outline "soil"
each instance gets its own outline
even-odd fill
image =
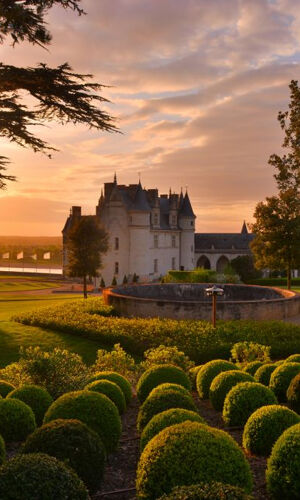
[[[121,442],[118,451],[114,454],[110,456],[106,468],[101,490],[92,496],[92,500],[136,500],[135,489],[136,469],[139,456],[139,438],[136,431],[136,422],[139,405],[136,396],[131,403],[122,419],[123,423],[123,432]],[[216,412],[211,406],[209,401],[200,401],[195,392],[194,397],[200,413],[209,425],[227,431],[241,446],[242,440],[242,429],[233,429],[225,428],[220,413]],[[265,500],[269,499],[266,490],[265,479],[266,459],[264,458],[246,455],[251,467],[254,482],[253,497],[257,500]]]

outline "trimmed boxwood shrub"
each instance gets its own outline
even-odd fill
[[[126,403],[124,394],[120,388],[117,384],[113,382],[108,380],[103,379],[101,380],[97,380],[88,384],[85,389],[101,393],[106,395],[110,399],[114,402],[118,409],[120,414],[123,414],[126,408]]]
[[[42,426],[29,436],[22,448],[21,452],[25,454],[32,453],[44,453],[60,460],[73,469],[91,492],[97,491],[103,475],[106,456],[105,448],[101,439],[96,432],[91,429],[85,424],[77,420],[68,420],[58,419]]]
[[[169,391],[170,390],[174,390],[179,392],[183,394],[187,394],[187,395],[191,396],[191,394],[187,389],[182,386],[178,384],[172,383],[163,383],[154,388],[147,397],[149,397],[153,395],[153,394],[157,394],[163,392]]]
[[[264,406],[255,411],[249,418],[244,428],[243,437],[243,447],[251,454],[263,456],[269,456],[274,444],[283,432],[288,428],[300,422],[300,416],[293,411],[283,406],[277,405],[267,405],[269,406]]]
[[[283,363],[275,369],[271,375],[270,380],[269,386],[277,396],[279,402],[286,402],[287,398],[286,394],[291,381],[300,371],[300,363]]]
[[[270,457],[267,462],[266,479],[268,492],[273,499],[277,500],[287,499],[294,500],[299,499],[300,485],[300,424],[296,424],[285,431],[276,442],[274,446]]]
[[[249,374],[238,370],[229,370],[231,371],[222,372],[217,375],[213,380],[210,387],[209,394],[209,398],[211,403],[215,410],[222,411],[225,399],[228,393],[233,387],[239,383],[249,381],[254,381],[254,377]]]
[[[156,500],[164,493],[168,493],[176,486],[195,484],[201,482],[219,481],[241,487],[250,493],[252,487],[252,479],[249,465],[242,451],[232,437],[223,431],[195,422],[184,422],[164,429],[149,442],[141,455],[138,465],[136,486],[138,499]]]
[[[35,385],[25,385],[21,387],[14,390],[8,394],[7,398],[14,398],[22,401],[28,405],[32,410],[35,416],[36,421],[37,425],[41,425],[45,414],[50,405],[52,404],[53,400],[52,398],[46,389]]]
[[[198,372],[202,366],[203,365],[200,365],[193,367],[189,370],[188,374],[191,381],[192,387],[192,389],[196,390],[196,379]]]
[[[162,496],[159,500],[253,500],[253,497],[249,495],[241,488],[218,482],[213,482],[209,483],[203,482],[204,483],[195,484],[188,486],[181,486],[173,488],[171,492]]]
[[[226,426],[236,426],[240,427],[244,426],[249,417],[254,411],[263,406],[277,404],[277,399],[273,392],[268,388],[261,384],[252,382],[242,382],[232,388],[225,398],[223,409],[223,419]]]
[[[148,442],[156,435],[162,430],[173,425],[187,421],[196,421],[205,424],[204,418],[194,411],[192,411],[180,408],[172,408],[156,415],[150,420],[144,429],[141,436],[140,443],[140,450],[142,451]]]
[[[198,394],[201,399],[208,399],[210,386],[213,380],[219,373],[231,370],[238,370],[237,366],[230,362],[225,360],[217,359],[218,360],[213,360],[203,365],[198,372],[196,380],[196,385]]]
[[[6,455],[5,444],[3,439],[1,435],[0,437],[0,465],[2,465],[5,460]]]
[[[300,363],[300,354],[294,354],[292,355],[291,355],[283,361],[285,362],[283,363],[289,362],[293,362]]]
[[[118,410],[115,404],[105,395],[91,391],[84,390],[67,393],[61,396],[51,405],[44,417],[44,424],[53,420],[60,419],[77,419],[83,422],[98,433],[104,444],[107,452],[115,451],[118,445],[121,433],[121,422]]]
[[[197,412],[197,409],[194,402],[192,398],[189,394],[183,394],[175,390],[170,390],[166,392],[164,391],[148,397],[144,402],[140,408],[137,419],[137,427],[139,432],[141,432],[151,419],[155,415],[171,408],[181,408]]]
[[[257,370],[262,366],[263,366],[263,362],[259,361],[252,361],[254,362],[247,363],[247,365],[242,369],[247,373],[248,373],[253,376],[254,376]]]
[[[256,372],[255,373],[254,377],[256,381],[266,386],[269,386],[270,379],[271,375],[278,365],[274,363],[267,363],[258,368]]]
[[[15,388],[16,387],[6,381],[4,380],[0,380],[0,397],[1,395],[4,399],[11,391],[13,391]]]
[[[140,378],[137,385],[137,393],[138,399],[143,403],[152,390],[154,388],[161,384],[166,383],[173,383],[181,385],[188,390],[192,389],[190,381],[188,377],[182,369],[173,365],[161,365],[157,366],[154,366],[145,371]]]
[[[117,384],[123,392],[127,404],[129,404],[132,398],[132,390],[130,382],[122,375],[116,372],[112,371],[103,371],[101,372],[96,372],[93,376],[89,378],[88,383],[98,380],[104,379],[107,380],[111,381]]]
[[[300,373],[294,377],[291,381],[287,391],[287,400],[290,405],[292,409],[298,413],[300,413]]]
[[[3,438],[5,442],[14,442],[23,441],[28,435],[34,431],[36,427],[36,423],[33,411],[28,405],[21,401],[16,399],[2,399],[0,402],[0,434]]]
[[[63,500],[88,500],[89,496],[86,488],[83,483],[71,469],[55,458],[44,454],[30,454],[26,455],[20,455],[5,463],[0,469],[0,496],[1,500],[44,500],[48,499]]]

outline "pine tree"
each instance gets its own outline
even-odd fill
[[[31,132],[30,127],[34,125],[40,125],[50,120],[54,120],[61,124],[71,123],[87,125],[91,128],[112,132],[117,131],[113,118],[106,112],[99,108],[99,104],[109,101],[96,93],[105,86],[91,81],[92,75],[75,73],[67,62],[52,68],[42,62],[35,67],[17,67],[0,63],[0,135],[21,146],[30,148],[35,152],[41,152],[47,154],[50,158],[52,152],[57,150],[42,139]],[[0,45],[7,39],[11,38],[14,45],[22,42],[26,42],[46,48],[51,42],[51,35],[47,28],[45,17],[49,10],[54,6],[60,6],[66,9],[72,9],[79,15],[85,14],[80,7],[81,0],[0,0]],[[15,180],[15,177],[5,173],[9,161],[6,157],[0,156],[0,189],[5,187],[7,181]],[[24,93],[35,99],[24,100]]]

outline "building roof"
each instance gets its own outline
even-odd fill
[[[181,205],[179,215],[187,217],[195,217],[195,215],[192,208],[189,197],[187,192],[186,192]]]
[[[249,246],[255,235],[247,233],[195,233],[195,251],[216,250],[249,250]]]

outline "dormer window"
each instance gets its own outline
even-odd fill
[[[158,225],[158,214],[154,214],[154,223],[153,221],[154,225]]]
[[[176,215],[172,215],[172,220],[171,218],[172,224],[174,227],[176,224]]]

